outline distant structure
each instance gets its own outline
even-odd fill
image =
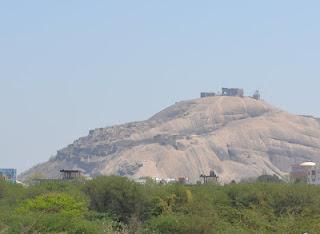
[[[200,95],[201,98],[204,98],[218,96],[229,96],[240,97],[244,97],[244,91],[243,89],[235,88],[222,88],[222,92],[214,93],[216,92],[201,92]],[[259,97],[260,99],[260,94]]]
[[[62,180],[73,180],[79,178],[83,177],[82,176],[82,171],[78,170],[66,170],[62,169],[64,170],[60,170],[60,176]]]
[[[0,179],[3,180],[13,183],[16,183],[17,179],[17,170],[12,168],[0,168]]]
[[[317,165],[311,166],[309,167],[308,174],[307,183],[309,184],[316,185],[320,185],[320,165],[316,164]]]
[[[244,91],[243,89],[235,88],[222,88],[222,96],[232,96],[243,97],[244,95]]]
[[[203,181],[203,184],[213,183],[217,183],[219,178],[216,172],[212,170],[209,175],[200,175],[200,177]]]
[[[64,170],[60,170],[60,177],[58,178],[40,178],[32,179],[31,184],[34,185],[45,183],[58,182],[69,180],[73,180],[83,178],[84,180],[88,180],[89,178],[83,176],[83,172],[79,170],[68,170],[62,169]]]
[[[200,93],[200,97],[203,98],[219,96],[223,96],[240,97],[244,97],[244,89],[236,88],[222,88],[222,92],[220,93],[221,92],[214,93],[216,92],[202,92]],[[261,96],[259,90],[256,90],[252,97],[251,98],[258,100],[262,99],[261,98]]]
[[[290,175],[291,180],[295,182],[306,182],[307,184],[308,180],[309,174],[312,169],[312,168],[316,167],[316,164],[313,162],[306,162],[299,164],[295,164],[291,166],[291,170]]]
[[[151,180],[153,179],[149,177],[144,176],[146,177],[141,177],[134,179],[135,182],[141,184],[146,184],[149,178]]]
[[[181,184],[189,184],[190,182],[188,177],[178,177],[177,180],[178,183]]]
[[[212,97],[216,96],[216,93],[212,92],[201,92],[200,96],[202,97],[200,98]]]
[[[304,163],[292,165],[291,174],[290,172],[291,179],[295,182],[304,182],[313,185],[320,185],[320,165],[313,162],[304,162]]]
[[[172,178],[167,178],[149,177],[140,177],[136,179],[134,179],[135,182],[141,184],[146,184],[146,183],[149,179],[154,182],[160,184],[176,184],[174,183],[183,184],[191,184],[191,183],[188,177],[182,176],[184,177]]]
[[[253,96],[254,99],[259,100],[261,99],[261,96],[259,90],[256,90],[256,91]]]

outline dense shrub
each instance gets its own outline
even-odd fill
[[[0,180],[0,199],[4,197],[5,187],[5,183],[4,182]]]
[[[148,221],[144,230],[145,233],[155,233],[168,234],[172,233],[179,234],[207,234],[214,233],[214,226],[210,219],[204,217],[185,215],[162,215],[164,216],[155,217]]]
[[[106,213],[110,213],[116,217],[121,221],[128,223],[130,219],[134,216],[140,217],[142,213],[144,201],[144,195],[140,185],[124,177],[117,177],[114,176],[110,177],[100,177],[92,181],[88,182],[84,189],[85,193],[89,196],[90,200],[90,208],[98,212]]]
[[[85,214],[87,208],[86,201],[71,196],[67,194],[61,193],[49,193],[40,195],[33,199],[28,199],[19,207],[18,211],[26,215],[33,212],[38,212],[41,214],[59,214],[68,216],[73,217],[77,217],[81,216]]]
[[[84,184],[76,182],[53,182],[27,187],[23,187],[19,185],[0,183],[0,233],[138,233],[197,233],[238,233],[319,233],[320,227],[320,187],[303,184],[296,184],[274,183],[276,181],[263,180],[263,183],[252,183],[233,184],[224,186],[212,185],[196,185],[192,186],[175,184],[167,185],[160,185],[150,181],[145,185],[139,185],[128,179],[119,177],[100,177]]]
[[[275,175],[262,175],[258,177],[256,181],[262,183],[279,183],[284,182]]]

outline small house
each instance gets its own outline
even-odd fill
[[[64,170],[60,170],[60,175],[62,180],[73,180],[79,178],[81,178],[83,173],[81,172],[83,171],[77,170],[68,170],[62,169]]]

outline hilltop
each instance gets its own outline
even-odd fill
[[[60,169],[83,169],[89,176],[104,175],[118,175],[136,178],[147,176],[163,178],[172,178],[187,176],[194,182],[199,179],[200,174],[207,174],[211,170],[216,170],[222,182],[238,181],[244,178],[259,176],[264,173],[281,176],[288,172],[291,164],[304,161],[320,162],[320,120],[312,117],[293,115],[272,106],[264,101],[246,97],[215,96],[192,100],[179,102],[161,111],[146,121],[129,123],[115,126],[91,130],[88,135],[77,140],[72,144],[63,149],[58,151],[56,156],[47,162],[34,167],[19,176],[23,181],[35,173],[41,173],[50,177],[57,177]]]

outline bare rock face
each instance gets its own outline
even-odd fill
[[[288,172],[291,164],[306,161],[320,162],[320,120],[309,116],[298,116],[287,113],[271,106],[265,102],[246,97],[223,97],[219,96],[180,102],[162,111],[145,121],[92,130],[88,136],[78,139],[72,144],[58,152],[56,157],[45,163],[39,165],[20,175],[20,180],[25,180],[34,173],[41,173],[50,177],[57,177],[60,169],[83,169],[89,176],[106,175],[118,175],[136,178],[147,176],[163,178],[174,178],[186,176],[194,182],[198,180],[201,174],[207,174],[211,170],[217,171],[222,181],[227,182],[234,180],[238,181],[245,178],[258,176],[265,173],[281,176]]]

